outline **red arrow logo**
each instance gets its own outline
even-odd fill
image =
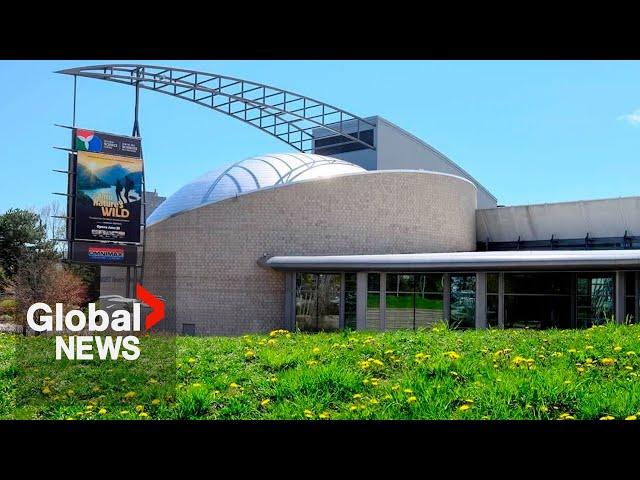
[[[159,299],[139,284],[138,282],[136,285],[136,295],[138,299],[151,307],[152,311],[147,316],[145,320],[145,328],[148,330],[165,317],[165,305],[163,301]]]

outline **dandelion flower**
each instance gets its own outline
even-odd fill
[[[615,360],[607,357],[608,358],[605,358],[601,359],[600,363],[604,365],[613,365],[615,362]]]
[[[136,405],[135,410],[137,412],[143,412],[144,410],[144,406],[142,405]]]
[[[188,360],[188,363],[192,365],[193,364],[196,362],[196,359],[192,357],[191,356]]]
[[[272,375],[269,379],[270,382],[277,382],[277,377],[273,376]]]
[[[46,386],[42,389],[42,393],[46,395],[50,395],[51,393],[50,387]]]
[[[265,407],[270,403],[270,399],[265,399],[261,401],[260,404],[261,407]]]
[[[574,348],[571,348],[566,351],[569,353],[575,353],[578,351]]]
[[[313,418],[313,412],[307,409],[308,410],[304,410],[304,414],[306,418]]]
[[[358,407],[354,405],[351,405],[349,408],[350,411],[354,411],[357,410]]]
[[[467,403],[461,405],[458,409],[463,412],[469,410],[471,407],[471,405]]]
[[[626,355],[631,356],[635,356],[636,354],[636,352],[634,351],[628,351],[627,350]]]
[[[316,347],[314,349],[313,347],[312,353],[315,354],[319,354],[320,352],[320,348]]]
[[[139,417],[145,418],[148,417],[148,413],[143,411],[139,413]]]
[[[604,415],[606,416],[600,417],[600,420],[613,420],[616,418],[610,415]]]
[[[625,417],[625,420],[637,420],[637,416],[635,415],[632,415]]]
[[[121,412],[120,410],[120,415],[126,415],[130,413],[128,410],[122,410]]]
[[[66,392],[68,396],[74,396],[75,394],[74,390],[70,390],[72,389],[69,390]]]
[[[329,413],[327,412],[323,412],[319,414],[319,418],[322,419],[329,419]]]
[[[153,399],[151,403],[152,405],[156,406],[160,404],[160,400],[156,398],[157,399]]]
[[[128,391],[124,396],[125,399],[131,399],[136,396],[136,393],[132,391]]]
[[[394,350],[388,349],[390,350],[387,350],[383,353],[386,355],[390,355],[394,353]]]
[[[398,385],[393,385],[392,388],[393,391],[395,391],[399,390],[400,386]]]
[[[414,396],[409,396],[411,397],[407,398],[407,403],[411,404],[412,403],[416,402],[417,400],[418,399]]]
[[[585,348],[585,350],[592,350],[594,347],[591,345],[587,345]]]
[[[577,367],[577,371],[581,373],[585,371],[586,370],[582,367]]]
[[[229,384],[230,388],[236,389],[240,388],[240,385],[234,382],[233,382]]]
[[[362,398],[362,395],[358,393],[356,394],[354,394],[353,397],[354,399],[358,399]]]
[[[108,411],[104,408],[101,408],[98,412],[99,415],[105,415],[107,412]]]
[[[444,353],[445,356],[452,360],[456,360],[460,358],[460,354],[454,351],[449,351]]]
[[[380,402],[375,398],[371,398],[369,401],[369,403],[373,404],[377,404]]]
[[[378,359],[374,359],[373,362],[375,365],[379,366],[383,366],[383,362]]]
[[[620,346],[615,346],[613,350],[616,352],[620,352],[622,349],[622,347]]]
[[[193,383],[192,385],[194,388],[198,388],[202,386],[201,383]]]

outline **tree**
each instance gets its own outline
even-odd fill
[[[0,216],[0,265],[3,269],[7,278],[11,279],[17,271],[20,259],[30,251],[36,251],[41,256],[52,259],[59,257],[55,250],[53,241],[47,239],[45,227],[42,223],[38,214],[29,210],[19,209],[10,209]]]
[[[79,307],[86,302],[87,294],[87,287],[81,279],[56,260],[39,254],[31,250],[20,258],[16,271],[10,282],[10,288],[17,304],[17,317],[23,325],[23,333],[26,333],[26,316],[28,308],[34,303],[41,302],[48,304],[52,307],[57,303],[63,304],[66,309]]]

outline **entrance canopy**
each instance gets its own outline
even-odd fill
[[[259,263],[277,270],[314,271],[413,271],[436,271],[440,272],[453,271],[556,270],[619,270],[640,268],[640,250],[577,250],[573,251],[493,251],[408,254],[357,255],[315,256],[274,256],[263,259]]]

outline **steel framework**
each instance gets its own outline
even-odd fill
[[[130,64],[108,64],[67,69],[55,72],[75,76],[99,79],[128,85],[162,93],[198,104],[245,122],[275,137],[302,152],[313,152],[314,141],[321,138],[336,137],[336,143],[358,143],[365,149],[375,149],[375,141],[362,139],[362,132],[375,128],[373,123],[336,107],[305,96],[259,83],[212,73],[161,66]]]

